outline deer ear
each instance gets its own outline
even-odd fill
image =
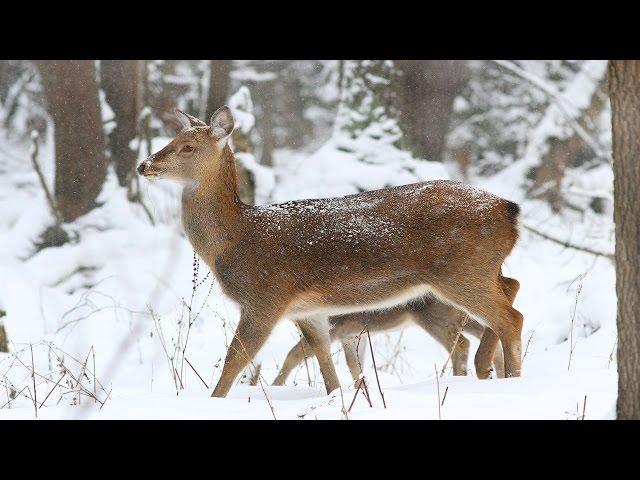
[[[231,111],[228,106],[225,105],[212,114],[210,122],[210,135],[213,137],[217,137],[222,140],[227,138],[233,132],[234,126],[234,120]]]
[[[200,120],[195,117],[184,112],[180,110],[176,109],[175,112],[176,116],[184,128],[184,130],[195,126],[207,126],[206,123]]]

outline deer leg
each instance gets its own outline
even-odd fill
[[[497,343],[493,355],[493,359],[487,356],[491,350],[486,343],[489,339],[485,339],[485,343],[481,342],[481,346],[479,347],[480,355],[476,354],[474,361],[477,371],[488,372],[490,371],[490,366],[492,361],[498,377],[503,379],[504,375],[504,361],[502,348],[500,342]],[[465,333],[473,336],[481,340],[486,329],[475,320],[469,318],[465,327]]]
[[[461,334],[458,339],[457,345],[455,347],[453,351],[452,357],[453,373],[454,376],[467,376],[467,369],[469,348],[470,344],[467,338]]]
[[[340,387],[338,379],[331,356],[331,343],[328,319],[322,317],[302,320],[297,321],[304,338],[311,348],[317,359],[325,384],[326,389],[328,394]]]
[[[267,317],[266,322],[264,317],[259,317],[246,311],[243,311],[235,334],[227,353],[221,376],[211,396],[214,397],[225,397],[229,391],[236,377],[252,360],[266,341],[277,321],[277,317]]]
[[[498,378],[504,378],[505,374],[504,355],[502,347],[501,342],[498,342],[493,358],[493,364]]]
[[[509,350],[508,354],[510,357],[509,361],[510,365],[517,365],[518,377],[520,373],[521,355],[520,351],[521,349],[521,331],[523,320],[522,314],[511,307],[510,312],[514,318],[514,322],[518,327],[517,332],[509,335],[516,337],[515,342],[517,345],[512,344],[512,339],[508,340],[509,346]],[[515,279],[500,275],[503,290],[509,301],[512,307],[516,296],[520,288],[520,283]],[[494,359],[499,379],[508,376],[514,376],[507,374],[507,360],[502,351],[503,349],[500,345],[496,356],[505,360],[501,363]],[[508,348],[505,344],[504,349]]]
[[[523,322],[523,317],[521,313],[509,305],[505,311],[503,318],[503,323],[498,331],[504,354],[504,366],[505,378],[514,377],[519,377],[521,373],[521,334]]]
[[[483,285],[468,285],[466,290],[460,287],[465,285],[443,285],[442,290],[446,298],[463,309],[472,316],[487,324],[481,339],[479,348],[475,358],[477,377],[483,379],[489,377],[493,356],[496,350],[498,341],[502,342],[502,347],[504,354],[505,377],[515,377],[520,375],[521,367],[521,335],[523,319],[522,315],[511,306],[511,300],[504,290],[502,282],[498,276],[491,284]]]
[[[365,339],[360,337],[354,337],[342,340],[342,344],[347,364],[354,382],[357,382],[360,377],[364,363],[367,346],[368,345]]]
[[[495,362],[499,377],[503,368],[505,377],[516,377],[521,375],[521,334],[523,318],[519,312],[509,305],[504,305],[498,311],[499,316],[485,317],[490,323],[490,327],[485,329],[475,358],[476,370],[478,378],[485,379],[489,377],[491,361],[495,359],[495,355],[499,340],[502,344],[504,363],[504,368],[499,360]]]
[[[255,367],[255,369],[253,365],[249,365],[248,371],[249,377],[248,384],[251,386],[257,386],[260,380],[262,363],[258,363]]]
[[[277,386],[281,386],[285,384],[286,380],[292,371],[301,363],[305,360],[305,355],[308,358],[313,356],[311,348],[303,337],[289,352],[280,371],[271,385]]]
[[[451,319],[441,318],[433,308],[434,312],[433,318],[421,315],[416,317],[414,321],[429,334],[446,350],[448,354],[451,353],[451,359],[454,376],[466,376],[469,347],[469,341],[462,335],[459,322],[453,322]]]
[[[495,357],[496,351],[498,346],[499,340],[498,336],[489,328],[485,328],[480,340],[480,343],[474,359],[476,374],[479,379],[486,379],[490,378],[492,367],[492,361]],[[503,377],[504,375],[504,362],[502,358],[501,364]]]
[[[504,378],[505,374],[504,355],[501,343],[497,341],[497,337],[494,332],[489,332],[486,337],[482,334],[481,342],[475,357],[475,365],[478,378],[489,378],[492,358],[498,378]],[[499,280],[501,288],[512,305],[520,287],[520,283],[515,279],[499,275]]]

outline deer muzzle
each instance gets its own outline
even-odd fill
[[[144,161],[138,166],[137,170],[139,174],[146,177],[151,176],[157,176],[162,173],[162,169],[157,168],[158,166],[154,163],[155,155],[152,155]]]

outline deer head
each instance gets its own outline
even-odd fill
[[[223,106],[213,114],[209,124],[181,111],[177,110],[176,114],[184,128],[171,142],[162,149],[149,157],[136,168],[139,174],[148,178],[163,178],[176,180],[186,183],[199,182],[207,171],[211,171],[219,165],[225,147],[234,128],[234,120],[229,107]]]

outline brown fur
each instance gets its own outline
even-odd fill
[[[267,207],[249,207],[238,200],[234,156],[227,142],[233,128],[230,111],[224,107],[213,115],[210,126],[195,125],[178,135],[172,142],[141,165],[138,169],[142,175],[177,179],[186,182],[182,199],[184,228],[194,248],[215,274],[224,292],[241,307],[241,319],[228,352],[220,381],[213,392],[213,396],[225,396],[236,377],[260,349],[279,319],[287,317],[297,322],[317,357],[328,392],[340,386],[329,353],[330,342],[328,316],[377,309],[402,303],[430,292],[456,306],[491,328],[503,344],[506,376],[519,376],[522,315],[512,308],[501,279],[501,265],[514,246],[517,236],[513,203],[483,191],[452,181],[432,181],[374,191],[339,198],[294,201]],[[484,343],[492,353],[497,343],[491,337]]]

